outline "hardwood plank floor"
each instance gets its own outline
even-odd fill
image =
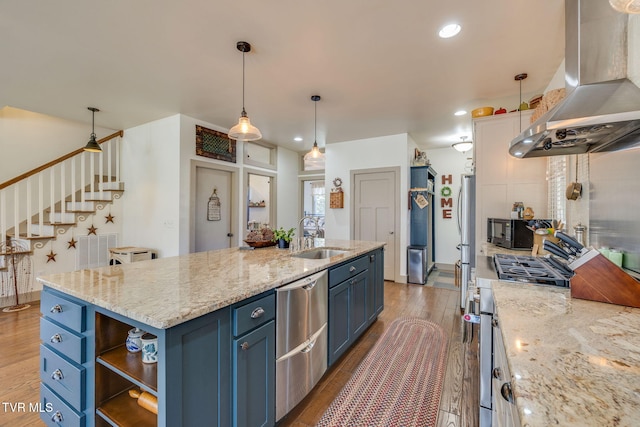
[[[418,317],[438,323],[450,334],[447,368],[438,418],[438,427],[476,427],[478,423],[477,336],[470,345],[461,342],[461,318],[458,306],[459,293],[452,290],[419,285],[385,282],[385,307],[378,319],[343,357],[329,370],[310,394],[279,423],[279,427],[297,427],[314,426],[351,376],[358,365],[393,320],[400,317]],[[32,303],[32,308],[14,313],[0,313],[0,402],[14,403],[25,402],[27,410],[12,410],[8,405],[0,404],[0,426],[43,426],[38,413],[28,411],[29,403],[36,404],[39,400],[39,303]]]
[[[279,422],[278,427],[306,427],[315,426],[325,411],[349,379],[355,369],[394,319],[401,317],[415,317],[429,320],[442,326],[449,334],[449,346],[447,368],[438,417],[437,427],[477,427],[479,398],[477,384],[477,335],[471,344],[462,343],[462,329],[461,313],[459,309],[459,292],[431,286],[385,282],[385,307],[378,319],[363,335],[346,354],[341,357],[329,370],[310,394],[295,408]]]

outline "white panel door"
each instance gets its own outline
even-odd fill
[[[396,172],[384,172],[358,173],[354,175],[355,190],[354,195],[354,240],[386,242],[384,262],[384,280],[395,280],[396,274],[396,220],[396,191]]]
[[[196,189],[195,212],[195,252],[226,248],[230,247],[232,235],[231,226],[231,172],[202,167],[196,167]],[[209,207],[211,197],[217,197],[220,205],[219,215],[217,209],[211,211]]]

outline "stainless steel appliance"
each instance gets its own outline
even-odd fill
[[[515,249],[530,250],[533,246],[534,239],[532,230],[527,228],[528,222],[525,220],[517,219],[487,218],[487,241],[493,244],[504,248]],[[548,221],[550,226],[552,222]]]
[[[459,248],[461,252],[461,257],[460,308],[466,308],[468,299],[467,293],[472,274],[472,270],[475,266],[475,241],[476,181],[475,175],[467,174],[461,175],[461,185],[458,197],[458,204],[457,214],[458,226],[461,238]]]
[[[495,335],[494,331],[498,326],[491,284],[491,280],[507,280],[527,286],[532,284],[567,287],[573,273],[563,262],[550,255],[546,257],[536,257],[505,254],[497,254],[492,257],[478,256],[476,262],[476,278],[475,282],[479,296],[480,327],[479,338],[479,361],[480,411],[479,415],[480,427],[492,427],[492,413],[496,411],[496,399],[504,398],[495,393],[496,378],[494,378],[494,357],[496,350],[500,348],[500,344],[494,342]],[[492,392],[492,383],[494,387]]]
[[[279,420],[301,401],[317,383],[327,369],[327,361],[328,349],[327,345],[328,291],[327,271],[325,270],[284,286],[276,290],[277,304],[276,329],[276,420]]]
[[[407,259],[408,283],[419,284],[423,285],[426,283],[428,274],[428,246],[416,246],[412,245],[407,247]]]
[[[537,120],[511,142],[510,154],[517,157],[533,157],[619,150],[640,145],[640,89],[629,78],[628,56],[629,22],[628,15],[614,11],[606,0],[565,0],[565,87],[567,95],[565,99]]]

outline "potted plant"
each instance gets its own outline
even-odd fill
[[[273,231],[273,241],[278,242],[278,248],[289,248],[289,245],[292,239],[295,234],[295,228],[290,228],[289,230],[285,230],[282,226],[280,228]]]

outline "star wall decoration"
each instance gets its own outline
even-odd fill
[[[52,248],[49,254],[47,254],[47,263],[49,263],[51,261],[56,262],[55,256],[56,258],[57,254],[53,252]]]
[[[77,241],[76,241],[73,236],[72,239],[67,242],[68,244],[68,249],[74,248],[75,250]]]
[[[96,230],[97,232],[97,228],[93,225],[92,226],[88,228],[88,235],[94,234],[92,235],[97,235]]]
[[[106,220],[105,224],[111,222],[109,223],[114,223],[114,219],[115,217],[110,214],[112,213],[109,213],[106,217],[105,215]]]

